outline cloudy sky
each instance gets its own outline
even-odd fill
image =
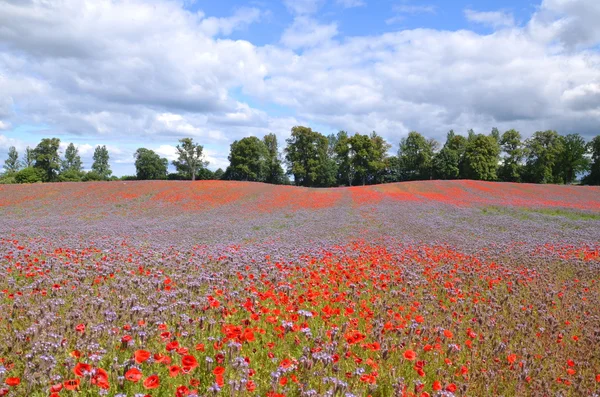
[[[306,125],[326,134],[343,129],[352,133],[377,131],[396,147],[400,139],[413,129],[442,141],[449,129],[465,133],[470,127],[479,132],[517,128],[526,136],[537,130],[555,129],[562,133],[578,132],[588,138],[600,133],[600,2],[596,0],[496,0],[488,1],[456,0],[95,0],[0,0],[0,160],[4,159],[9,146],[34,147],[42,137],[56,137],[79,146],[86,168],[90,166],[93,147],[101,143],[108,146],[115,175],[135,174],[132,153],[142,145],[172,159],[177,139],[188,136],[203,144],[211,168],[226,167],[230,142],[245,136],[277,133],[282,147],[293,125]]]

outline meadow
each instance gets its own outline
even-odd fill
[[[599,396],[600,390],[600,188],[463,181],[429,181],[346,188],[316,189],[238,182],[133,181],[129,182],[67,183],[0,186],[0,396],[347,396]]]

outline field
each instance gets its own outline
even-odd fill
[[[322,190],[239,182],[138,182],[0,185],[0,396],[379,396],[600,396],[600,189],[591,187],[526,185],[462,181],[434,181]]]

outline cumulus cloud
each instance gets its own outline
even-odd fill
[[[488,25],[494,28],[505,27],[512,27],[515,23],[513,14],[501,11],[481,12],[469,9],[465,9],[465,16],[469,21],[485,25]]]
[[[467,30],[410,29],[368,36],[342,37],[343,21],[325,23],[315,14],[323,5],[324,1],[286,1],[287,8],[294,14],[292,23],[284,30],[279,43],[257,46],[248,41],[227,39],[227,35],[252,23],[259,23],[266,11],[259,8],[239,9],[226,18],[216,18],[182,7],[182,3],[164,0],[115,2],[111,0],[0,1],[0,113],[1,147],[13,142],[18,147],[37,145],[12,130],[20,125],[43,125],[47,136],[74,137],[87,157],[92,155],[84,145],[110,144],[111,162],[131,165],[136,144],[156,149],[189,135],[205,146],[213,168],[226,165],[229,143],[244,136],[276,133],[282,147],[292,125],[312,125],[326,133],[339,129],[365,133],[375,130],[395,144],[410,130],[418,130],[430,137],[442,139],[448,129],[487,131],[494,125],[501,129],[518,128],[526,135],[538,129],[554,128],[562,132],[579,132],[589,137],[596,134],[600,118],[600,54],[594,46],[600,42],[599,19],[600,3],[589,0],[544,0],[528,22],[517,26],[509,13],[465,11],[466,19],[492,26],[492,33],[480,34]],[[401,4],[393,10],[398,16],[437,12],[432,6]],[[351,5],[356,2],[344,1],[340,5]]]
[[[285,30],[280,41],[286,46],[293,49],[297,49],[317,46],[329,41],[338,34],[338,28],[336,23],[326,24],[319,24],[316,20],[306,17],[295,17],[293,24]]]

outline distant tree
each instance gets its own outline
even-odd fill
[[[168,168],[168,159],[162,158],[152,150],[144,148],[138,148],[134,155],[137,179],[142,180],[159,180],[167,178]]]
[[[234,141],[231,145],[229,158],[230,164],[225,173],[225,178],[230,180],[251,181],[265,182],[267,177],[268,167],[267,161],[270,155],[267,147],[264,142],[253,136]]]
[[[400,141],[398,156],[400,163],[400,180],[426,180],[431,178],[433,162],[435,141],[429,141],[418,132],[413,131]]]
[[[500,150],[498,143],[494,137],[481,134],[477,134],[468,138],[464,156],[464,174],[466,178],[478,180],[493,181],[497,179],[497,172]]]
[[[43,173],[43,182],[51,182],[57,180],[58,171],[60,170],[61,162],[59,154],[60,139],[56,138],[44,138],[36,147],[33,151],[34,163],[34,167],[42,171]]]
[[[559,177],[560,182],[567,184],[573,183],[576,179],[578,175],[582,174],[588,170],[590,165],[590,160],[587,156],[588,152],[588,147],[583,137],[578,134],[569,134],[565,136],[561,136],[562,149],[555,167],[556,168],[554,173]]]
[[[520,182],[523,169],[522,160],[523,162],[524,152],[523,145],[521,139],[521,135],[518,131],[511,129],[502,134],[500,141],[502,151],[506,154],[503,160],[498,172],[500,180],[508,182]]]
[[[549,131],[538,131],[530,138],[525,142],[526,156],[526,162],[524,172],[524,181],[534,183],[555,183],[560,182],[560,178],[557,174],[557,168],[563,148],[563,143],[559,134],[555,131],[547,130]]]
[[[74,144],[70,143],[67,147],[65,151],[65,158],[62,162],[61,167],[61,172],[69,171],[80,172],[82,169],[82,163],[78,148],[76,148]]]
[[[501,143],[501,135],[498,129],[499,128],[493,127],[491,131],[490,135],[497,143],[499,146]]]
[[[265,182],[273,184],[283,184],[285,181],[285,173],[282,167],[282,163],[280,158],[277,139],[276,135],[272,133],[264,136],[263,141],[267,149],[268,155],[266,161],[266,175]]]
[[[388,152],[391,148],[391,146],[384,138],[373,131],[369,137],[372,143],[373,150],[371,160],[371,174],[369,178],[369,183],[373,184],[384,183],[385,176],[387,172],[387,164]]]
[[[590,173],[584,178],[583,182],[590,185],[600,185],[600,135],[592,139],[588,144],[588,150],[591,154],[591,160]]]
[[[176,168],[178,172],[185,177],[194,181],[199,172],[203,169],[206,168],[209,163],[203,160],[203,146],[194,143],[192,138],[184,138],[179,140],[180,144],[176,147],[178,154],[178,159],[173,161],[172,163]]]
[[[33,167],[35,162],[34,151],[34,149],[32,149],[28,146],[25,151],[23,163],[23,167],[27,168],[28,167]]]
[[[101,146],[97,146],[94,151],[93,158],[92,171],[101,176],[102,180],[107,180],[112,173],[109,163],[109,154],[107,149],[105,145]]]
[[[213,177],[215,180],[219,180],[223,179],[223,177],[225,173],[221,168],[219,168],[214,172]]]
[[[433,176],[437,179],[456,179],[462,176],[461,171],[463,168],[463,161],[467,143],[467,139],[460,135],[456,135],[453,130],[450,130],[447,135],[446,142],[440,152],[435,155],[433,161]]]
[[[307,127],[297,126],[292,128],[291,137],[286,140],[287,146],[285,150],[285,156],[288,167],[288,173],[294,176],[294,181],[297,186],[316,187],[327,187],[335,184],[335,175],[332,175],[328,156],[328,142],[325,136]]]
[[[81,180],[84,181],[88,182],[97,181],[102,181],[107,179],[104,176],[93,170],[90,171],[85,173],[83,173]]]
[[[33,167],[26,167],[17,172],[14,177],[17,183],[32,183],[41,182],[46,175],[42,169]]]
[[[385,159],[385,171],[383,179],[383,183],[391,183],[400,181],[401,169],[401,162],[397,156],[390,156]]]
[[[354,179],[354,170],[352,164],[352,157],[351,148],[348,135],[346,131],[340,131],[334,136],[330,135],[328,139],[328,149],[329,157],[333,159],[335,163],[336,185],[345,185],[352,186]]]
[[[13,174],[18,171],[21,167],[21,163],[19,160],[19,156],[17,151],[15,147],[11,145],[8,152],[8,157],[5,161],[3,168],[6,170],[6,174],[9,175]]]

